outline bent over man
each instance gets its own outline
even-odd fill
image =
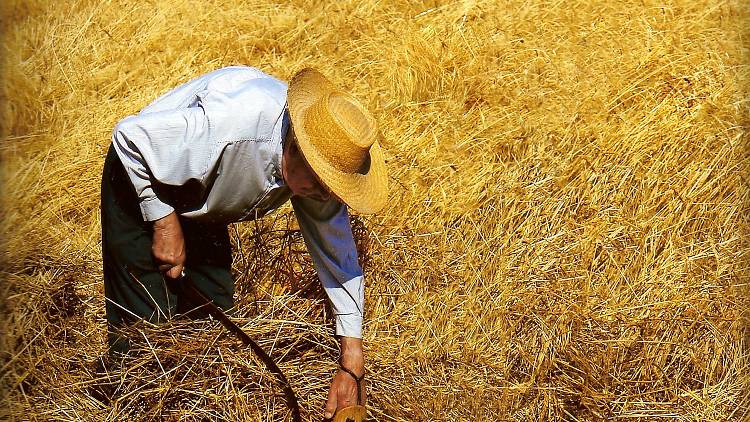
[[[128,339],[117,329],[141,319],[158,323],[186,310],[174,282],[183,272],[220,307],[232,308],[234,285],[231,275],[231,251],[227,224],[263,217],[290,199],[301,230],[320,280],[332,304],[341,351],[341,367],[332,380],[325,414],[330,418],[336,410],[357,403],[358,378],[365,373],[362,340],[364,281],[351,231],[347,206],[361,213],[378,212],[387,200],[387,177],[383,155],[377,141],[377,124],[371,114],[352,96],[340,90],[318,72],[308,68],[295,75],[288,85],[254,68],[237,66],[216,70],[177,87],[152,102],[137,115],[127,117],[116,125],[104,168],[102,186],[102,230],[105,292],[110,352],[125,352],[129,347]],[[364,388],[359,398],[364,403]]]

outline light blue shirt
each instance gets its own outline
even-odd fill
[[[116,125],[112,137],[113,145],[136,191],[144,221],[154,221],[175,211],[183,217],[215,223],[229,223],[254,219],[268,214],[290,199],[304,239],[320,279],[334,309],[337,335],[362,338],[364,281],[353,238],[346,206],[334,200],[321,202],[292,195],[281,176],[283,142],[290,123],[286,106],[287,84],[254,68],[236,66],[216,70],[178,86],[155,100],[136,115],[125,118]]]

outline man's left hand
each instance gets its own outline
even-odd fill
[[[332,418],[335,412],[348,406],[357,405],[357,387],[355,379],[349,374],[342,370],[338,369],[332,381],[325,409],[325,418],[328,419]],[[362,339],[347,337],[341,337],[341,364],[359,377],[365,372],[364,363],[364,356],[362,348]],[[365,381],[361,382],[362,391],[361,404],[365,405],[366,398]]]

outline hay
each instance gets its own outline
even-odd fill
[[[166,90],[194,76],[227,64],[252,64],[285,80],[303,65],[315,66],[365,101],[380,120],[392,181],[391,206],[379,216],[361,218],[358,230],[367,279],[366,354],[371,375],[369,403],[374,420],[681,420],[710,421],[743,420],[750,415],[748,166],[748,117],[747,6],[738,0],[678,2],[447,2],[343,1],[326,4],[179,0],[143,2],[124,0],[50,2],[9,0],[2,3],[2,109],[0,119],[4,205],[2,213],[3,262],[2,347],[0,366],[7,420],[277,420],[287,409],[262,365],[212,321],[133,327],[145,339],[121,369],[109,375],[121,398],[105,406],[91,393],[106,380],[93,370],[104,349],[104,314],[99,243],[98,193],[100,173],[112,126]],[[331,334],[330,317],[287,206],[274,218],[233,228],[239,323],[277,358],[298,392],[306,419],[320,419],[337,351]]]

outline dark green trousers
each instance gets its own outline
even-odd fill
[[[108,327],[108,340],[110,353],[125,353],[130,347],[130,340],[119,330],[124,326],[143,320],[156,323],[163,322],[177,315],[182,315],[197,306],[187,302],[181,292],[179,282],[168,280],[159,271],[152,254],[152,223],[144,221],[139,208],[137,195],[114,149],[110,147],[104,165],[101,194],[101,210],[103,269]],[[231,246],[226,225],[201,224],[181,217],[181,223],[186,244],[186,260],[185,270],[196,286],[219,306],[225,309],[231,308],[233,304],[234,283],[231,274]],[[193,312],[190,317],[204,316]]]

